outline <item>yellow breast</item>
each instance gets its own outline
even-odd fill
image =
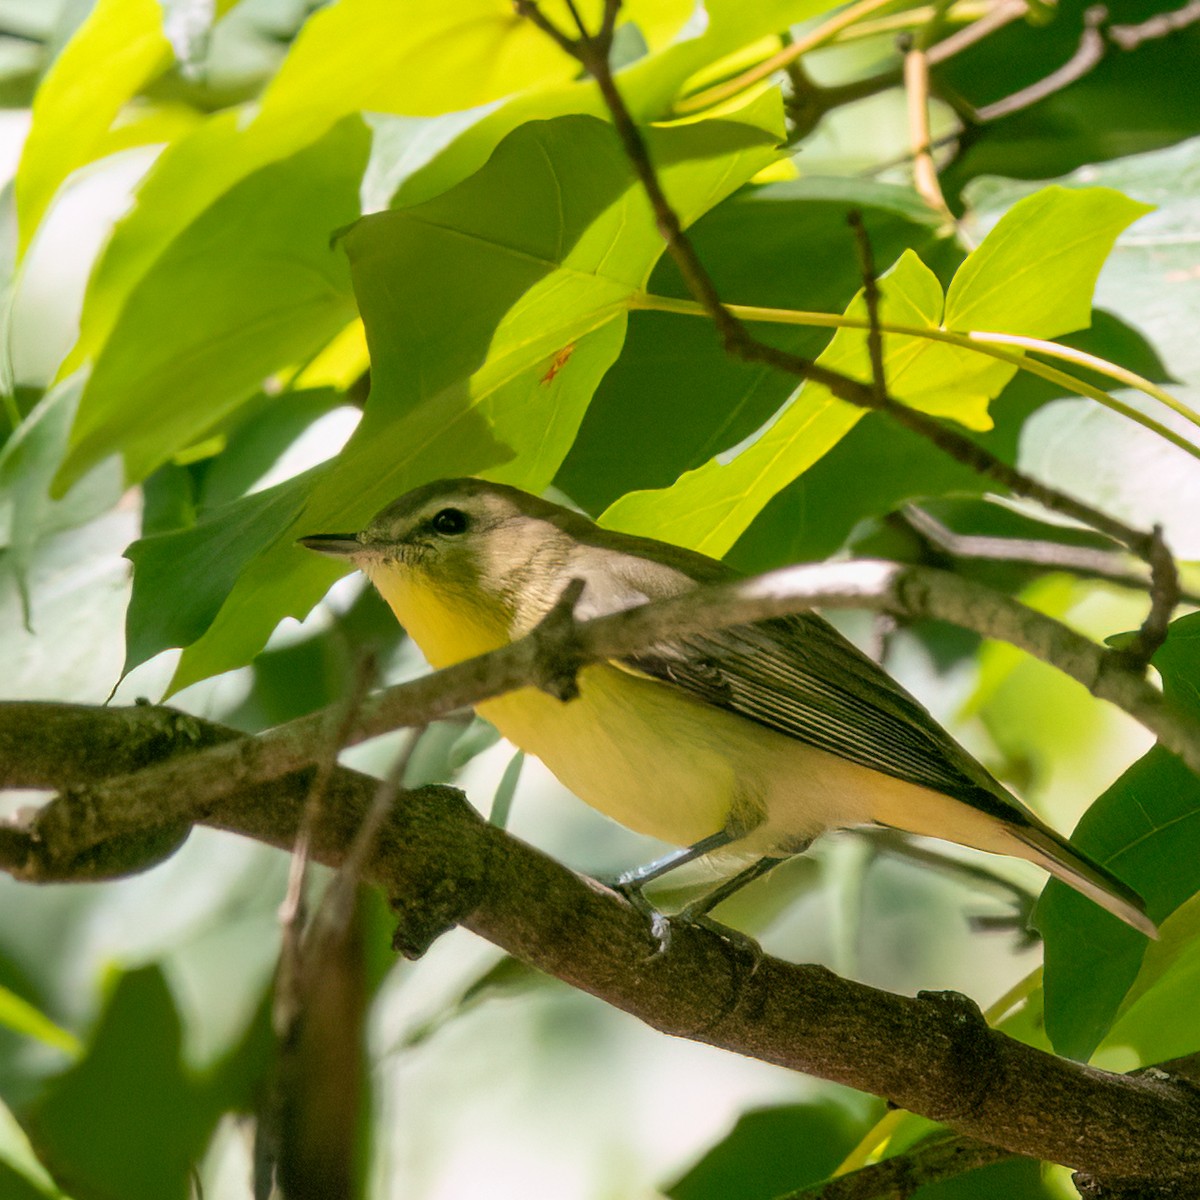
[[[634,830],[679,845],[688,845],[723,828],[739,795],[746,792],[747,764],[738,762],[737,745],[745,743],[745,722],[694,700],[677,690],[602,663],[585,667],[579,674],[580,697],[566,704],[532,687],[478,705],[476,709],[516,746],[541,759],[568,789],[592,806]],[[441,667],[496,648],[511,641],[505,617],[499,610],[491,613],[423,586],[418,577],[380,572],[372,580],[433,667]]]
[[[581,695],[566,704],[537,689],[525,688],[478,705],[477,710],[514,744],[538,758],[580,799],[631,829],[677,845],[689,845],[732,825],[749,835],[736,848],[745,853],[789,852],[825,828],[878,821],[870,806],[882,776],[692,697],[683,690],[602,662],[584,667],[577,676]],[[421,585],[419,577],[378,572],[372,580],[432,665],[438,668],[496,648],[511,641],[506,614]],[[897,792],[925,792],[913,786],[886,780]]]

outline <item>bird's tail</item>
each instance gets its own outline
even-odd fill
[[[1008,825],[1008,832],[1023,848],[1016,853],[1038,865],[1135,929],[1154,939],[1158,938],[1157,926],[1146,916],[1144,901],[1137,893],[1105,868],[1088,857],[1049,830],[1030,825]]]

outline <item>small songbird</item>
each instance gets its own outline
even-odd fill
[[[817,614],[807,611],[730,628],[669,638],[625,658],[587,665],[578,672],[578,697],[565,703],[531,686],[479,704],[476,709],[515,745],[539,758],[579,798],[630,828],[686,849],[628,878],[641,883],[684,861],[715,851],[764,864],[801,851],[825,829],[877,825],[1030,860],[1147,936],[1157,936],[1139,895],[1041,821],[952,739],[917,701]],[[603,530],[585,516],[508,486],[465,477],[435,482],[411,491],[382,510],[361,533],[315,535],[300,540],[307,548],[348,559],[365,572],[435,668],[503,646],[532,630],[576,578],[584,583],[575,614],[584,620],[736,577],[719,561],[662,542]]]

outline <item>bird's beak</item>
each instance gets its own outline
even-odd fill
[[[298,539],[298,544],[322,554],[333,557],[353,557],[362,553],[365,547],[356,534],[349,533],[311,535]]]

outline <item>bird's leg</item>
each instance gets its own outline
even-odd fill
[[[778,857],[763,857],[719,885],[679,912],[672,920],[698,925],[709,930],[736,949],[746,953],[754,970],[762,956],[762,950],[755,939],[716,920],[709,915],[712,910],[737,891],[754,880],[766,874],[785,859]]]
[[[614,880],[605,882],[627,899],[633,908],[648,919],[657,947],[652,957],[657,957],[666,951],[670,943],[669,919],[647,899],[643,890],[645,885],[680,867],[730,843],[738,835],[724,830],[698,841],[691,846],[677,850],[641,866],[622,873]]]
[[[719,885],[683,909],[678,915],[681,920],[702,923],[708,916],[711,911],[740,889],[764,875],[786,859],[779,857],[763,857]]]

